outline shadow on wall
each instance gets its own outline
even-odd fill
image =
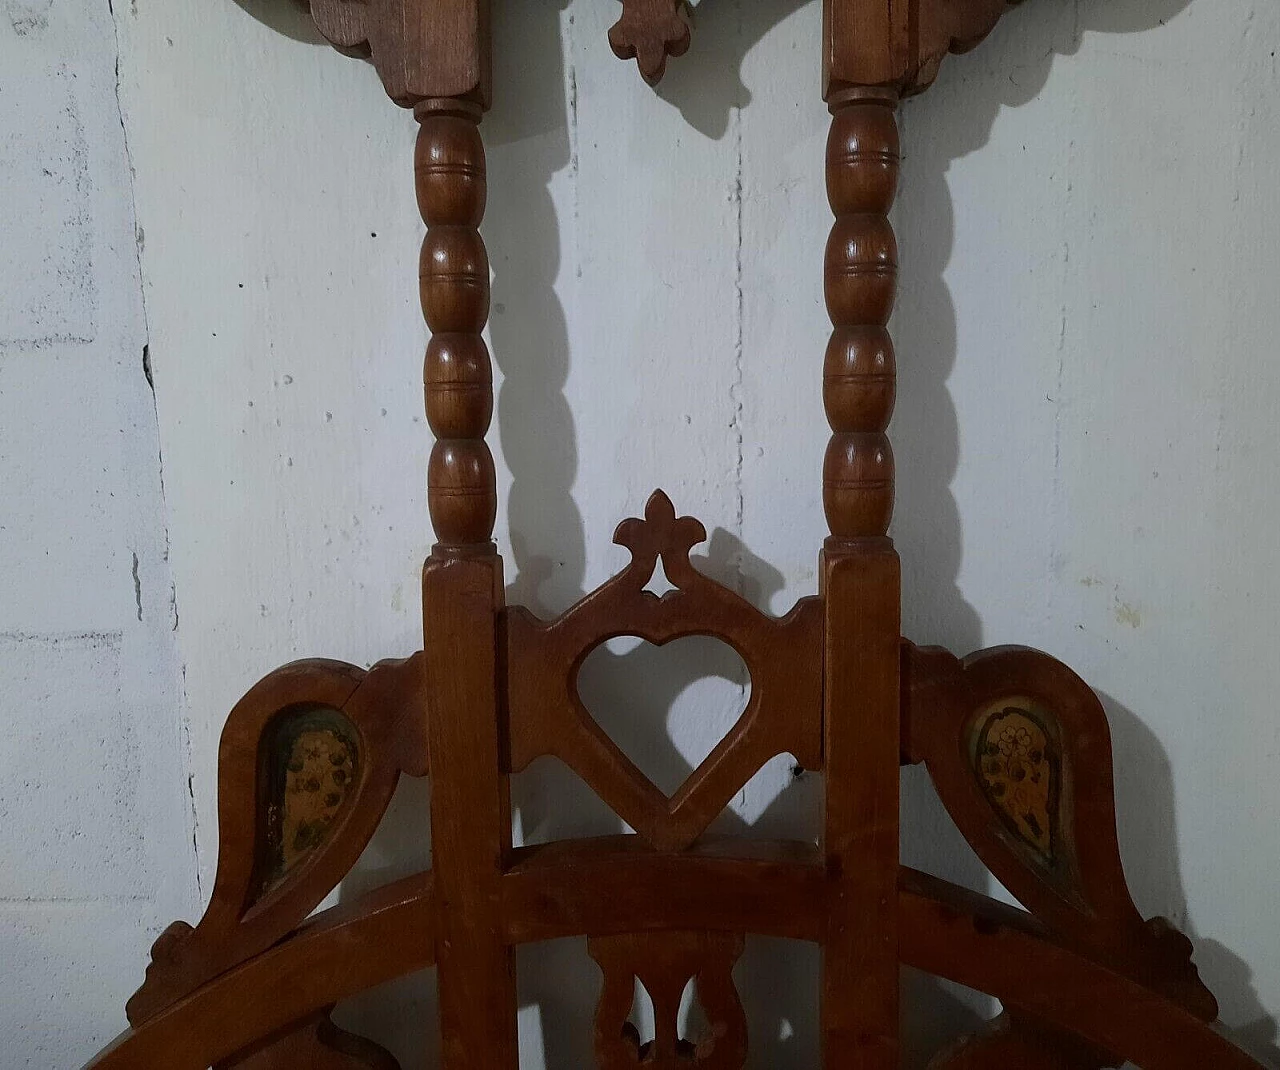
[[[1279,1028],[1260,1002],[1252,986],[1250,968],[1242,958],[1218,942],[1198,937],[1188,916],[1178,857],[1178,840],[1170,762],[1162,744],[1139,717],[1109,695],[1099,692],[1111,729],[1116,779],[1116,801],[1121,852],[1134,902],[1143,913],[1166,916],[1192,940],[1195,946],[1195,962],[1202,978],[1231,1018],[1245,1024],[1223,1028],[1224,1035],[1265,1065],[1280,1067]]]
[[[510,4],[495,21],[495,79],[502,91],[484,126],[490,162],[490,200],[484,229],[493,271],[492,350],[503,376],[496,429],[512,478],[505,514],[513,550],[508,597],[543,615],[561,610],[585,593],[586,536],[572,492],[579,461],[573,422],[564,393],[571,357],[566,315],[552,287],[561,262],[560,228],[548,186],[554,175],[574,166],[570,127],[576,87],[563,68],[559,4]],[[966,79],[957,92],[944,86],[904,106],[904,184],[897,211],[905,283],[894,325],[900,355],[900,400],[894,425],[901,475],[894,533],[904,560],[904,623],[909,635],[965,652],[982,644],[982,621],[957,588],[963,532],[951,486],[958,464],[960,432],[946,383],[957,357],[957,316],[943,274],[952,253],[954,214],[945,176],[951,161],[984,146],[1000,109],[1028,102],[1043,88],[1056,56],[1076,53],[1087,31],[1138,32],[1174,18],[1190,0],[1033,0],[1006,18],[984,47],[988,66],[1017,77]],[[737,657],[716,641],[692,640],[658,653],[646,644],[596,655],[580,679],[585,701],[659,784],[678,784],[692,771],[669,730],[672,704],[698,681],[712,676],[737,686],[743,703],[749,682]],[[708,138],[724,137],[733,113],[751,100],[740,73],[747,53],[780,21],[812,0],[700,0],[693,51],[672,64],[658,94]],[[1157,741],[1135,716],[1108,699],[1116,745],[1122,835],[1138,905],[1185,921],[1167,760]],[[816,1066],[817,952],[778,941],[751,941],[736,974],[752,1026],[752,1065],[778,1070]],[[591,1031],[600,974],[578,939],[520,949],[522,1050],[542,1050],[550,1070],[591,1066]],[[407,1070],[436,1064],[434,976],[429,973],[382,987],[339,1008],[342,1023],[389,1046]],[[514,779],[513,805],[527,841],[615,832],[619,821],[575,775],[545,759]],[[903,862],[984,890],[991,879],[944,813],[922,769],[902,773]],[[364,857],[343,887],[344,898],[426,865],[427,784],[406,780]],[[912,972],[904,978],[906,1067],[919,1067],[954,1034],[972,1029],[989,1007],[984,999]],[[1202,972],[1226,1006],[1253,1021],[1233,1036],[1262,1059],[1279,1060],[1275,1023],[1258,1003],[1242,960],[1210,940],[1196,945]],[[728,532],[716,529],[697,566],[765,609],[785,579]],[[750,827],[731,813],[721,818],[720,831],[771,837],[815,835],[821,796],[819,777],[797,774]],[[292,38],[320,42],[297,0],[235,0],[250,14]],[[945,64],[942,82],[962,78],[963,57]],[[713,47],[718,63],[700,62],[700,53]],[[815,286],[822,252],[814,249]],[[617,77],[637,77],[620,64]]]

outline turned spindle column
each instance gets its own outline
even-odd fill
[[[826,248],[824,279],[825,303],[834,328],[826,353],[824,373],[824,404],[832,433],[824,463],[824,506],[830,532],[839,539],[885,535],[894,505],[894,461],[886,432],[895,396],[895,357],[887,325],[894,304],[897,268],[896,240],[887,216],[897,188],[899,144],[893,96],[856,96],[835,104],[827,146],[826,181],[829,202],[836,218]]]
[[[511,851],[511,811],[499,730],[499,620],[503,607],[503,565],[492,540],[496,510],[495,468],[484,438],[493,412],[492,375],[488,351],[481,335],[489,310],[488,259],[479,231],[486,198],[485,159],[479,131],[480,108],[459,98],[434,98],[418,104],[415,111],[421,125],[415,155],[417,199],[427,228],[419,267],[423,313],[432,332],[424,367],[426,413],[436,439],[429,462],[427,500],[438,541],[423,571],[423,602],[427,691],[432,699],[426,728],[432,763],[431,819],[436,917],[436,955],[442,1070],[517,1066],[515,963],[499,914],[500,882]]]
[[[416,191],[420,211],[427,226],[420,259],[420,292],[423,314],[432,333],[424,365],[425,403],[429,425],[436,438],[428,467],[428,496],[430,513],[440,547],[453,548],[490,546],[496,515],[496,486],[492,456],[484,439],[493,412],[491,359],[481,334],[489,313],[489,269],[486,248],[478,230],[486,205],[486,179],[484,150],[478,128],[480,112],[454,100],[424,102],[415,110],[421,124],[415,154]]]
[[[825,298],[834,330],[825,357],[824,402],[832,434],[824,461],[823,498],[830,534],[823,551],[824,643],[824,748],[826,797],[823,848],[832,889],[833,923],[824,947],[821,1023],[825,1064],[856,1070],[895,1070],[898,1066],[898,947],[896,905],[898,867],[900,566],[888,534],[894,495],[893,459],[886,433],[895,394],[894,350],[886,328],[893,306],[897,268],[896,243],[887,217],[896,189],[899,150],[895,116],[896,94],[880,89],[842,89],[828,98],[833,116],[827,148],[826,185],[835,219],[825,255]]]

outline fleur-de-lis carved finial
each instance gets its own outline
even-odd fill
[[[688,586],[696,572],[688,558],[693,547],[706,540],[706,531],[701,522],[692,517],[678,517],[670,499],[662,490],[655,490],[646,504],[644,519],[629,518],[618,524],[612,541],[631,552],[633,560],[627,571],[641,587],[649,580],[660,556],[668,580],[677,588]]]
[[[691,36],[689,9],[686,0],[623,0],[623,13],[608,35],[611,48],[620,59],[635,59],[642,76],[649,85],[656,85],[665,72],[668,57],[676,57],[684,54],[690,46]]]

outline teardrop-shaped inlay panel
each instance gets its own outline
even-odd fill
[[[1060,755],[1046,723],[1027,703],[1002,704],[977,718],[972,744],[974,768],[985,797],[1009,830],[1049,869],[1055,864],[1059,838],[1059,777]]]
[[[260,886],[262,894],[276,886],[294,866],[324,843],[358,780],[360,756],[356,730],[346,716],[334,708],[310,707],[281,714],[262,742],[262,789],[264,794],[266,825],[259,861]]]

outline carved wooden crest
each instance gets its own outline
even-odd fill
[[[631,551],[631,564],[554,621],[542,622],[520,606],[510,609],[508,619],[510,769],[516,773],[542,754],[552,754],[576,771],[620,817],[657,848],[678,850],[691,844],[759,768],[777,753],[790,752],[807,769],[821,764],[819,634],[821,615],[816,599],[804,599],[782,620],[767,616],[733,592],[703,575],[690,563],[690,550],[707,537],[703,525],[692,517],[678,517],[668,497],[659,490],[650,497],[643,517],[620,522],[613,541]],[[607,639],[629,634],[659,645],[690,635],[711,635],[737,650],[752,676],[751,696],[739,720],[671,798],[662,793],[600,727],[576,693],[576,674],[589,653]],[[659,560],[673,589],[660,596],[645,589]]]

